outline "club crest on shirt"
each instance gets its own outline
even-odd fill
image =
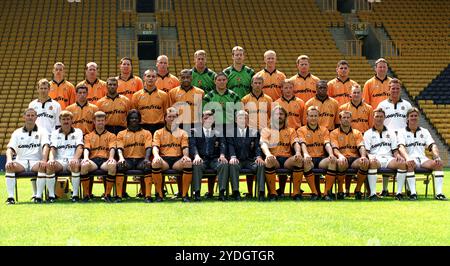
[[[402,105],[401,110],[405,110],[405,107],[403,106]]]
[[[390,138],[390,135],[388,134],[386,134],[386,138]]]
[[[74,134],[73,136],[72,134],[71,139],[74,140],[75,138]]]
[[[50,105],[49,110],[53,110],[53,106],[51,106]]]
[[[39,136],[37,135],[35,135],[35,139],[39,139]]]
[[[344,137],[343,136],[339,136],[339,141],[344,141]]]
[[[424,135],[422,134],[421,133],[420,138],[424,138]]]

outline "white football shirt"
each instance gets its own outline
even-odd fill
[[[68,135],[65,135],[62,131],[62,129],[54,130],[51,134],[51,140],[50,146],[56,148],[56,153],[55,160],[72,159],[75,153],[76,149],[79,145],[84,146],[83,141],[83,135],[82,131],[78,128],[74,128],[72,127]]]
[[[398,147],[396,135],[394,131],[388,130],[385,126],[380,134],[375,128],[368,129],[364,134],[364,145],[369,154],[379,156],[393,156],[393,153]]]
[[[16,160],[23,160],[38,161],[42,159],[42,151],[44,146],[50,144],[47,132],[43,131],[37,126],[35,126],[32,131],[28,132],[25,127],[19,128],[14,131],[8,144],[7,147],[13,149],[16,154]]]
[[[384,125],[390,130],[397,131],[401,129],[406,127],[406,116],[407,112],[412,106],[408,101],[401,99],[395,104],[388,99],[387,99],[379,103],[378,108],[385,110],[385,118]]]

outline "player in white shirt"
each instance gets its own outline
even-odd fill
[[[442,193],[443,180],[444,174],[442,161],[440,157],[438,148],[429,132],[426,128],[419,127],[419,110],[416,108],[410,108],[407,113],[407,126],[399,131],[398,136],[399,151],[406,161],[407,167],[407,182],[411,191],[410,200],[417,200],[415,184],[415,176],[414,169],[420,167],[432,170],[434,171],[434,175],[436,188],[436,194],[435,198],[438,200],[446,200],[446,197]],[[425,154],[425,148],[429,149],[432,153],[433,159],[429,159]]]
[[[377,169],[382,168],[386,168],[397,169],[396,179],[398,187],[403,187],[406,177],[406,164],[404,159],[403,159],[398,151],[397,141],[395,132],[388,129],[384,126],[385,113],[383,109],[377,108],[374,112],[374,128],[367,130],[364,134],[364,143],[365,147],[368,152],[369,162],[370,163],[367,177],[370,190],[370,200],[377,200],[378,196],[376,194]],[[401,195],[397,194],[396,199],[401,200]]]
[[[79,198],[78,194],[80,185],[80,160],[83,153],[83,134],[80,129],[72,127],[73,115],[71,112],[65,110],[60,113],[59,119],[61,124],[61,128],[53,131],[51,135],[49,159],[48,161],[47,176],[54,178],[56,172],[60,172],[68,169],[71,173],[71,177],[73,188],[72,202],[78,202]],[[54,194],[53,188],[48,188],[50,196]]]
[[[29,171],[38,172],[38,184],[45,183],[46,181],[46,171],[47,159],[49,151],[49,144],[48,135],[37,126],[35,122],[37,118],[37,114],[35,110],[29,107],[24,113],[23,116],[25,123],[24,127],[15,130],[12,135],[7,147],[6,156],[5,172],[7,192],[8,193],[7,204],[15,204],[14,197],[15,184],[16,184],[15,174],[20,172]],[[17,157],[13,160],[14,155]]]
[[[396,78],[394,78],[389,81],[389,91],[390,95],[388,99],[382,101],[377,107],[384,110],[386,115],[385,119],[384,124],[388,129],[393,131],[397,134],[398,130],[406,127],[406,114],[408,110],[412,107],[410,103],[405,100],[400,98],[400,92],[402,84],[401,81]],[[388,185],[389,175],[383,175],[383,189],[381,195],[384,196],[388,196]]]
[[[389,83],[389,89],[390,95],[388,99],[382,101],[377,107],[383,109],[386,115],[384,125],[390,130],[397,132],[398,130],[406,127],[406,114],[408,110],[412,108],[411,104],[407,101],[400,98],[400,92],[402,84],[400,80],[393,78]]]
[[[40,129],[48,131],[49,136],[53,130],[60,126],[59,117],[61,110],[60,104],[56,101],[51,99],[49,95],[50,85],[49,81],[46,79],[42,79],[38,81],[38,98],[30,102],[29,107],[35,109],[37,113],[37,118],[36,123]]]

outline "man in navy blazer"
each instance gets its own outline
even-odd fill
[[[229,163],[229,168],[232,187],[233,192],[232,197],[236,200],[240,200],[239,183],[239,174],[241,169],[250,169],[256,172],[259,193],[258,197],[259,201],[264,199],[265,184],[264,165],[261,149],[259,144],[260,140],[260,136],[257,129],[249,128],[249,116],[247,112],[243,110],[241,110],[236,113],[236,127],[234,131],[234,137],[228,137],[227,142],[228,150],[230,158]]]
[[[194,201],[200,201],[201,180],[205,169],[216,169],[219,181],[219,200],[225,200],[225,187],[221,186],[224,179],[228,178],[228,162],[225,156],[227,151],[226,147],[225,138],[219,137],[219,132],[213,128],[214,120],[214,111],[208,110],[203,112],[202,117],[202,128],[196,128],[192,129],[192,134],[189,140],[189,150],[193,160],[193,182]],[[215,176],[213,176],[208,178],[208,192],[206,196],[208,198],[212,198],[214,190]]]

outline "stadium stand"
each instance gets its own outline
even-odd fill
[[[314,0],[302,1],[301,6],[294,0],[268,1],[255,0],[243,1],[232,0],[228,1],[198,0],[189,1],[175,0],[175,17],[179,36],[180,56],[176,58],[170,58],[171,73],[183,68],[192,67],[194,50],[203,49],[208,53],[208,65],[215,71],[220,71],[231,64],[231,50],[235,45],[239,45],[246,49],[246,59],[245,64],[258,71],[264,67],[263,55],[266,50],[271,49],[277,52],[278,69],[284,72],[289,77],[297,73],[295,64],[297,57],[301,54],[308,54],[311,60],[311,72],[321,78],[330,80],[335,77],[336,63],[341,59],[347,59],[351,67],[351,78],[363,85],[366,79],[373,73],[364,56],[353,56],[343,57],[339,51],[328,28],[330,26],[341,26],[345,23],[339,12],[321,12]]]
[[[84,70],[86,62],[93,61],[98,62],[100,78],[104,79],[117,73],[116,38],[117,10],[115,1],[104,0],[94,1],[82,1],[78,3],[70,3],[66,1],[38,0],[4,0],[0,12],[0,36],[1,40],[0,53],[3,62],[0,71],[3,78],[0,81],[1,92],[0,97],[0,142],[2,154],[5,154],[6,146],[14,129],[21,126],[21,114],[30,101],[35,98],[36,82],[41,78],[51,79],[53,64],[58,61],[63,62],[66,66],[66,79],[75,84],[84,79]]]

